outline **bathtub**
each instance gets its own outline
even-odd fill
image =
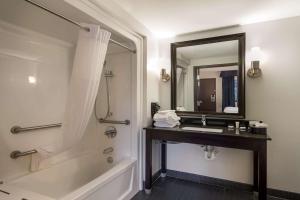
[[[136,173],[137,163],[135,159],[127,158],[114,164],[109,164],[101,160],[99,154],[89,153],[90,154],[83,155],[53,166],[47,169],[32,173],[0,186],[0,199],[18,200],[22,199],[33,200],[111,200],[125,200],[129,199],[138,191],[137,184],[137,177]]]

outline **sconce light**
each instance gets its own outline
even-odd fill
[[[261,76],[262,74],[262,70],[260,68],[260,61],[262,57],[262,53],[260,47],[254,47],[251,49],[250,58],[251,62],[251,66],[247,73],[248,77],[253,78],[257,78]]]
[[[167,74],[166,69],[162,68],[161,71],[161,79],[163,82],[167,82],[170,80],[170,76],[171,75]]]

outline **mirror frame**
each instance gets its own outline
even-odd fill
[[[237,34],[225,35],[221,36],[206,38],[186,41],[180,42],[171,43],[171,109],[176,110],[177,98],[177,80],[176,76],[177,54],[177,48],[191,46],[207,44],[236,40],[238,40],[238,55],[239,57],[238,62],[239,70],[238,87],[239,85],[238,91],[239,113],[235,114],[229,113],[209,113],[203,112],[183,111],[175,111],[178,115],[182,117],[189,118],[201,117],[201,115],[205,115],[212,118],[233,118],[244,119],[245,117],[245,69],[245,43],[246,33],[239,33]]]

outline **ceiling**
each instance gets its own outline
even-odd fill
[[[58,17],[32,5],[27,2],[23,0],[1,0],[0,13],[0,21],[3,21],[34,31],[71,43],[76,44],[78,39],[78,34],[79,28],[76,26]],[[64,16],[73,20],[77,22],[100,24],[98,21],[92,18],[86,14],[76,9],[65,2],[60,0],[34,0],[33,2],[40,4],[44,6],[57,13],[63,13]],[[117,33],[105,25],[101,24],[103,28],[113,33],[112,34],[111,38],[121,43],[128,45],[132,44],[128,39]],[[128,51],[112,43],[111,42],[108,49],[108,53],[124,52]]]
[[[125,10],[147,27],[151,31],[160,38],[169,37],[180,34],[216,28],[241,24],[248,24],[296,16],[300,15],[300,0],[113,0]]]
[[[191,60],[193,59],[197,59],[213,57],[238,57],[238,42],[239,41],[235,40],[233,41],[229,41],[200,45],[190,46],[177,48],[177,53],[179,53],[183,58]]]

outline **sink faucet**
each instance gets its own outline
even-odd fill
[[[204,115],[202,115],[202,119],[201,119],[203,127],[204,126],[206,126],[206,116]]]

